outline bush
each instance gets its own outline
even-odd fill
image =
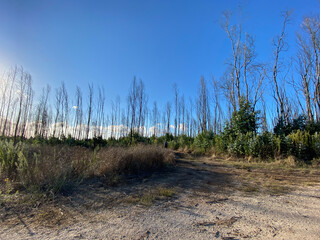
[[[228,145],[229,141],[221,135],[215,135],[214,140],[214,148],[213,146],[214,151],[215,151],[219,153],[223,153],[227,151],[228,147]]]
[[[238,136],[237,135],[243,134],[247,134],[248,132],[252,132],[256,133],[257,130],[259,125],[258,119],[259,112],[254,111],[253,107],[251,106],[250,102],[248,102],[242,97],[240,101],[240,103],[239,110],[233,112],[232,117],[229,123],[228,121],[224,130],[224,135],[231,137],[234,139]]]
[[[259,156],[261,159],[266,159],[273,158],[281,153],[280,152],[279,140],[276,135],[273,134],[269,132],[265,132],[260,135],[259,136],[259,144],[258,148]]]
[[[299,131],[292,133],[288,135],[288,139],[290,142],[290,144],[287,144],[289,149],[288,155],[289,154],[291,154],[295,156],[300,159],[307,161],[311,160],[315,155],[314,145],[313,142],[313,138],[310,134],[309,132],[297,130]]]
[[[320,157],[320,135],[317,131],[312,137],[313,148],[315,155],[315,157]]]
[[[17,166],[20,165],[19,161],[21,161],[23,155],[24,147],[25,149],[25,144],[21,142],[18,142],[15,146],[13,142],[13,141],[2,140],[1,142],[0,140],[0,176],[6,177],[11,176],[11,178],[15,178],[17,173],[16,170],[17,170]]]
[[[207,132],[201,133],[196,136],[194,140],[193,147],[196,149],[201,151],[202,152],[206,152],[208,149],[213,147],[214,145],[214,135],[212,131]]]
[[[227,138],[220,138],[216,137],[216,145],[223,149],[226,146],[228,153],[229,153],[238,157],[257,157],[264,160],[267,159],[271,159],[280,154],[280,142],[281,144],[280,138],[273,134],[268,132],[265,132],[259,135],[253,132],[249,132],[245,134],[238,134],[234,140],[230,136],[228,141]],[[219,142],[218,139],[222,139]]]
[[[176,140],[178,142],[179,148],[183,148],[190,147],[192,145],[193,141],[194,140],[190,137],[187,137],[189,136],[183,134],[183,135],[178,136]]]

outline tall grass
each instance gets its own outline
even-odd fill
[[[160,147],[149,145],[137,145],[139,146],[128,147],[130,148],[119,147],[115,147],[105,148],[100,150],[97,155],[97,159],[96,163],[94,167],[95,172],[94,175],[100,176],[110,172],[123,173],[138,173],[142,171],[148,171],[163,167],[166,164],[170,164],[174,163],[174,156],[172,151]]]
[[[0,181],[7,179],[27,189],[35,188],[42,191],[47,191],[55,193],[65,190],[84,179],[92,177],[105,177],[131,173],[139,173],[142,171],[150,171],[157,169],[174,162],[174,156],[171,150],[166,149],[154,146],[146,146],[140,145],[132,147],[111,147],[97,148],[93,150],[82,147],[72,147],[64,145],[48,146],[50,145],[33,145],[21,142],[15,145],[10,141],[0,141]]]

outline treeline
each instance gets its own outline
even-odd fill
[[[129,89],[125,104],[118,98],[112,101],[111,109],[105,110],[106,97],[103,85],[95,88],[92,83],[88,85],[88,93],[84,96],[80,87],[76,87],[75,94],[71,96],[63,83],[53,90],[50,86],[44,88],[38,101],[35,100],[31,75],[21,67],[14,67],[2,77],[0,107],[0,129],[2,138],[11,137],[15,143],[20,139],[39,139],[35,141],[66,142],[82,142],[90,146],[121,143],[129,145],[134,142],[144,142],[153,143],[169,141],[169,146],[174,148],[191,146],[206,151],[211,148],[241,156],[253,156],[263,158],[273,158],[280,155],[286,156],[293,155],[309,161],[319,156],[320,83],[320,16],[305,17],[297,30],[296,40],[297,48],[296,56],[293,60],[284,53],[288,50],[287,29],[291,16],[290,12],[285,12],[279,30],[279,34],[273,38],[273,60],[266,63],[258,62],[254,37],[245,31],[242,23],[232,24],[232,15],[228,13],[223,14],[222,27],[231,43],[231,53],[225,73],[219,80],[213,79],[209,82],[201,77],[196,99],[186,99],[175,83],[173,87],[173,98],[163,106],[159,106],[157,102],[150,103],[143,81],[134,79]]]
[[[94,138],[117,139],[135,134],[141,135],[142,137],[159,136],[166,134],[172,134],[176,137],[182,134],[192,137],[203,131],[208,131],[215,128],[218,133],[218,123],[221,130],[222,121],[211,123],[209,90],[204,79],[201,79],[201,91],[197,100],[186,103],[184,95],[180,94],[177,85],[174,85],[174,103],[168,101],[163,109],[159,107],[156,101],[149,108],[148,98],[143,81],[133,80],[128,93],[126,106],[121,107],[121,102],[119,97],[111,103],[111,110],[107,113],[105,109],[106,98],[103,87],[94,88],[93,84],[88,84],[88,95],[84,97],[80,88],[76,87],[75,94],[71,99],[63,82],[53,93],[49,85],[42,90],[39,100],[35,102],[31,79],[31,75],[21,67],[13,67],[1,81],[0,122],[1,137],[13,137],[15,141],[19,138],[23,139],[32,137],[43,138],[62,138],[71,137],[78,140]],[[53,94],[53,105],[50,100]]]

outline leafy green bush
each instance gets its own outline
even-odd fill
[[[228,151],[230,154],[238,156],[238,157],[245,156],[245,146],[247,143],[245,137],[245,135],[240,133],[241,134],[236,135],[235,139],[232,139],[228,145]]]
[[[312,137],[313,148],[315,156],[316,157],[320,157],[320,135],[317,131]]]
[[[261,159],[271,159],[280,154],[280,138],[273,134],[268,132],[265,132],[260,134],[256,134],[253,132],[249,132],[245,134],[238,134],[234,140],[230,136],[228,142],[225,138],[222,142],[227,146],[227,151],[231,154],[240,157],[247,157],[251,156],[253,157],[257,157]]]
[[[178,136],[176,139],[176,140],[178,143],[180,148],[190,147],[192,145],[193,141],[194,140],[190,137],[187,137],[189,136],[183,134],[183,135]]]
[[[280,149],[279,142],[280,142],[279,138],[275,135],[269,132],[263,132],[262,134],[258,136],[259,138],[259,144],[258,148],[259,156],[261,159],[266,159],[273,158],[278,155],[280,154]]]
[[[289,150],[289,154],[291,154],[302,160],[308,161],[312,159],[315,155],[314,143],[313,142],[314,138],[310,135],[310,133],[306,131],[302,131],[298,130],[299,131],[294,132],[287,136],[290,143],[291,144],[287,143]]]
[[[168,142],[168,146],[170,149],[177,150],[179,149],[179,143],[175,140],[170,141]]]
[[[157,143],[159,143],[164,144],[166,140],[168,143],[169,141],[173,141],[174,140],[174,136],[170,133],[166,133],[166,134],[162,136],[156,137],[157,141]],[[150,142],[153,143],[153,141]],[[152,140],[152,137],[151,138]]]
[[[209,149],[213,147],[215,142],[215,137],[213,132],[211,131],[207,131],[209,132],[204,132],[197,135],[194,140],[193,145],[194,148],[201,151],[201,152],[205,152]]]
[[[220,134],[221,135],[215,135],[214,138],[214,144],[213,148],[215,152],[222,153],[226,152],[228,148],[229,141]]]
[[[0,176],[10,176],[15,179],[17,172],[17,166],[20,165],[19,160],[21,160],[25,146],[26,145],[22,142],[18,142],[15,146],[13,141],[2,140],[1,142],[0,140]]]
[[[259,125],[258,119],[259,112],[255,111],[253,107],[251,106],[250,102],[248,102],[242,97],[240,101],[239,111],[234,111],[230,120],[231,121],[226,124],[224,131],[224,135],[231,137],[233,138],[231,139],[236,139],[237,135],[246,134],[249,132],[253,132],[256,133]]]

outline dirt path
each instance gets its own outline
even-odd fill
[[[177,161],[177,165],[162,171],[140,177],[133,176],[125,179],[124,183],[120,182],[117,186],[111,187],[101,181],[93,180],[82,184],[77,191],[68,196],[62,197],[44,205],[39,204],[32,208],[19,208],[5,204],[0,211],[0,239],[246,239],[320,239],[320,176],[318,171],[284,170],[278,169],[268,170],[257,168],[230,165],[223,161],[204,158],[181,157]]]

